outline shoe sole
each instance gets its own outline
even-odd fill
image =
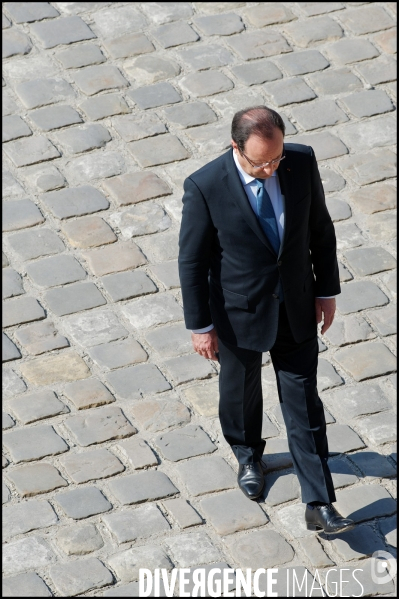
[[[342,532],[346,532],[354,529],[355,525],[355,524],[338,529],[334,531],[328,532],[324,531],[323,527],[319,526],[320,525],[307,524],[306,526],[307,530],[319,532],[324,532],[324,534],[329,535],[340,533]]]

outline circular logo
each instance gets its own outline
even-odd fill
[[[396,559],[388,551],[378,550],[372,554],[371,563],[371,577],[374,583],[379,584],[384,584],[394,579],[397,571],[397,566]]]

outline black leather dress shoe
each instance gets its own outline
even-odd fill
[[[322,531],[326,534],[333,534],[348,531],[353,529],[355,525],[354,521],[348,518],[344,518],[340,515],[332,504],[324,504],[326,505],[313,506],[313,509],[307,505],[305,513],[305,520],[307,529],[314,531]]]
[[[262,494],[265,484],[263,471],[260,462],[257,462],[249,464],[239,464],[238,476],[237,480],[240,488],[247,497],[252,500],[257,499]]]

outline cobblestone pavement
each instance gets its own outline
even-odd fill
[[[395,595],[392,580],[378,586],[370,577],[371,554],[379,549],[395,553],[395,369],[396,341],[395,148],[396,6],[395,2],[257,3],[3,2],[3,184],[4,196],[3,311],[4,451],[4,596],[137,596],[138,567],[192,567],[217,563],[223,568],[279,568],[279,576],[295,566],[298,573],[319,571],[321,581],[332,594],[335,582],[325,574],[332,567],[363,568],[364,595]],[[297,479],[293,471],[269,356],[264,355],[264,433],[268,470],[265,497],[253,504],[237,488],[235,459],[222,437],[217,416],[217,366],[193,353],[189,333],[184,328],[176,261],[183,179],[228,148],[230,121],[236,109],[264,103],[282,112],[287,123],[287,140],[314,146],[338,240],[342,287],[335,324],[320,341],[319,389],[325,404],[338,510],[360,523],[353,532],[330,538],[305,531]],[[358,596],[359,587],[351,582],[346,594]]]

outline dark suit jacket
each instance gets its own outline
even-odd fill
[[[287,314],[294,338],[298,343],[316,334],[314,296],[331,296],[340,293],[340,289],[334,226],[326,207],[324,193],[314,153],[311,147],[287,142],[284,146],[286,157],[277,170],[282,193],[285,198],[285,228],[279,256],[276,255],[251,207],[234,162],[232,149],[203,167],[186,179],[184,185],[183,210],[180,234],[179,271],[183,301],[185,322],[188,329],[199,329],[214,323],[219,338],[233,345],[257,351],[268,351],[273,345],[277,335],[279,303],[279,276],[282,283]]]

